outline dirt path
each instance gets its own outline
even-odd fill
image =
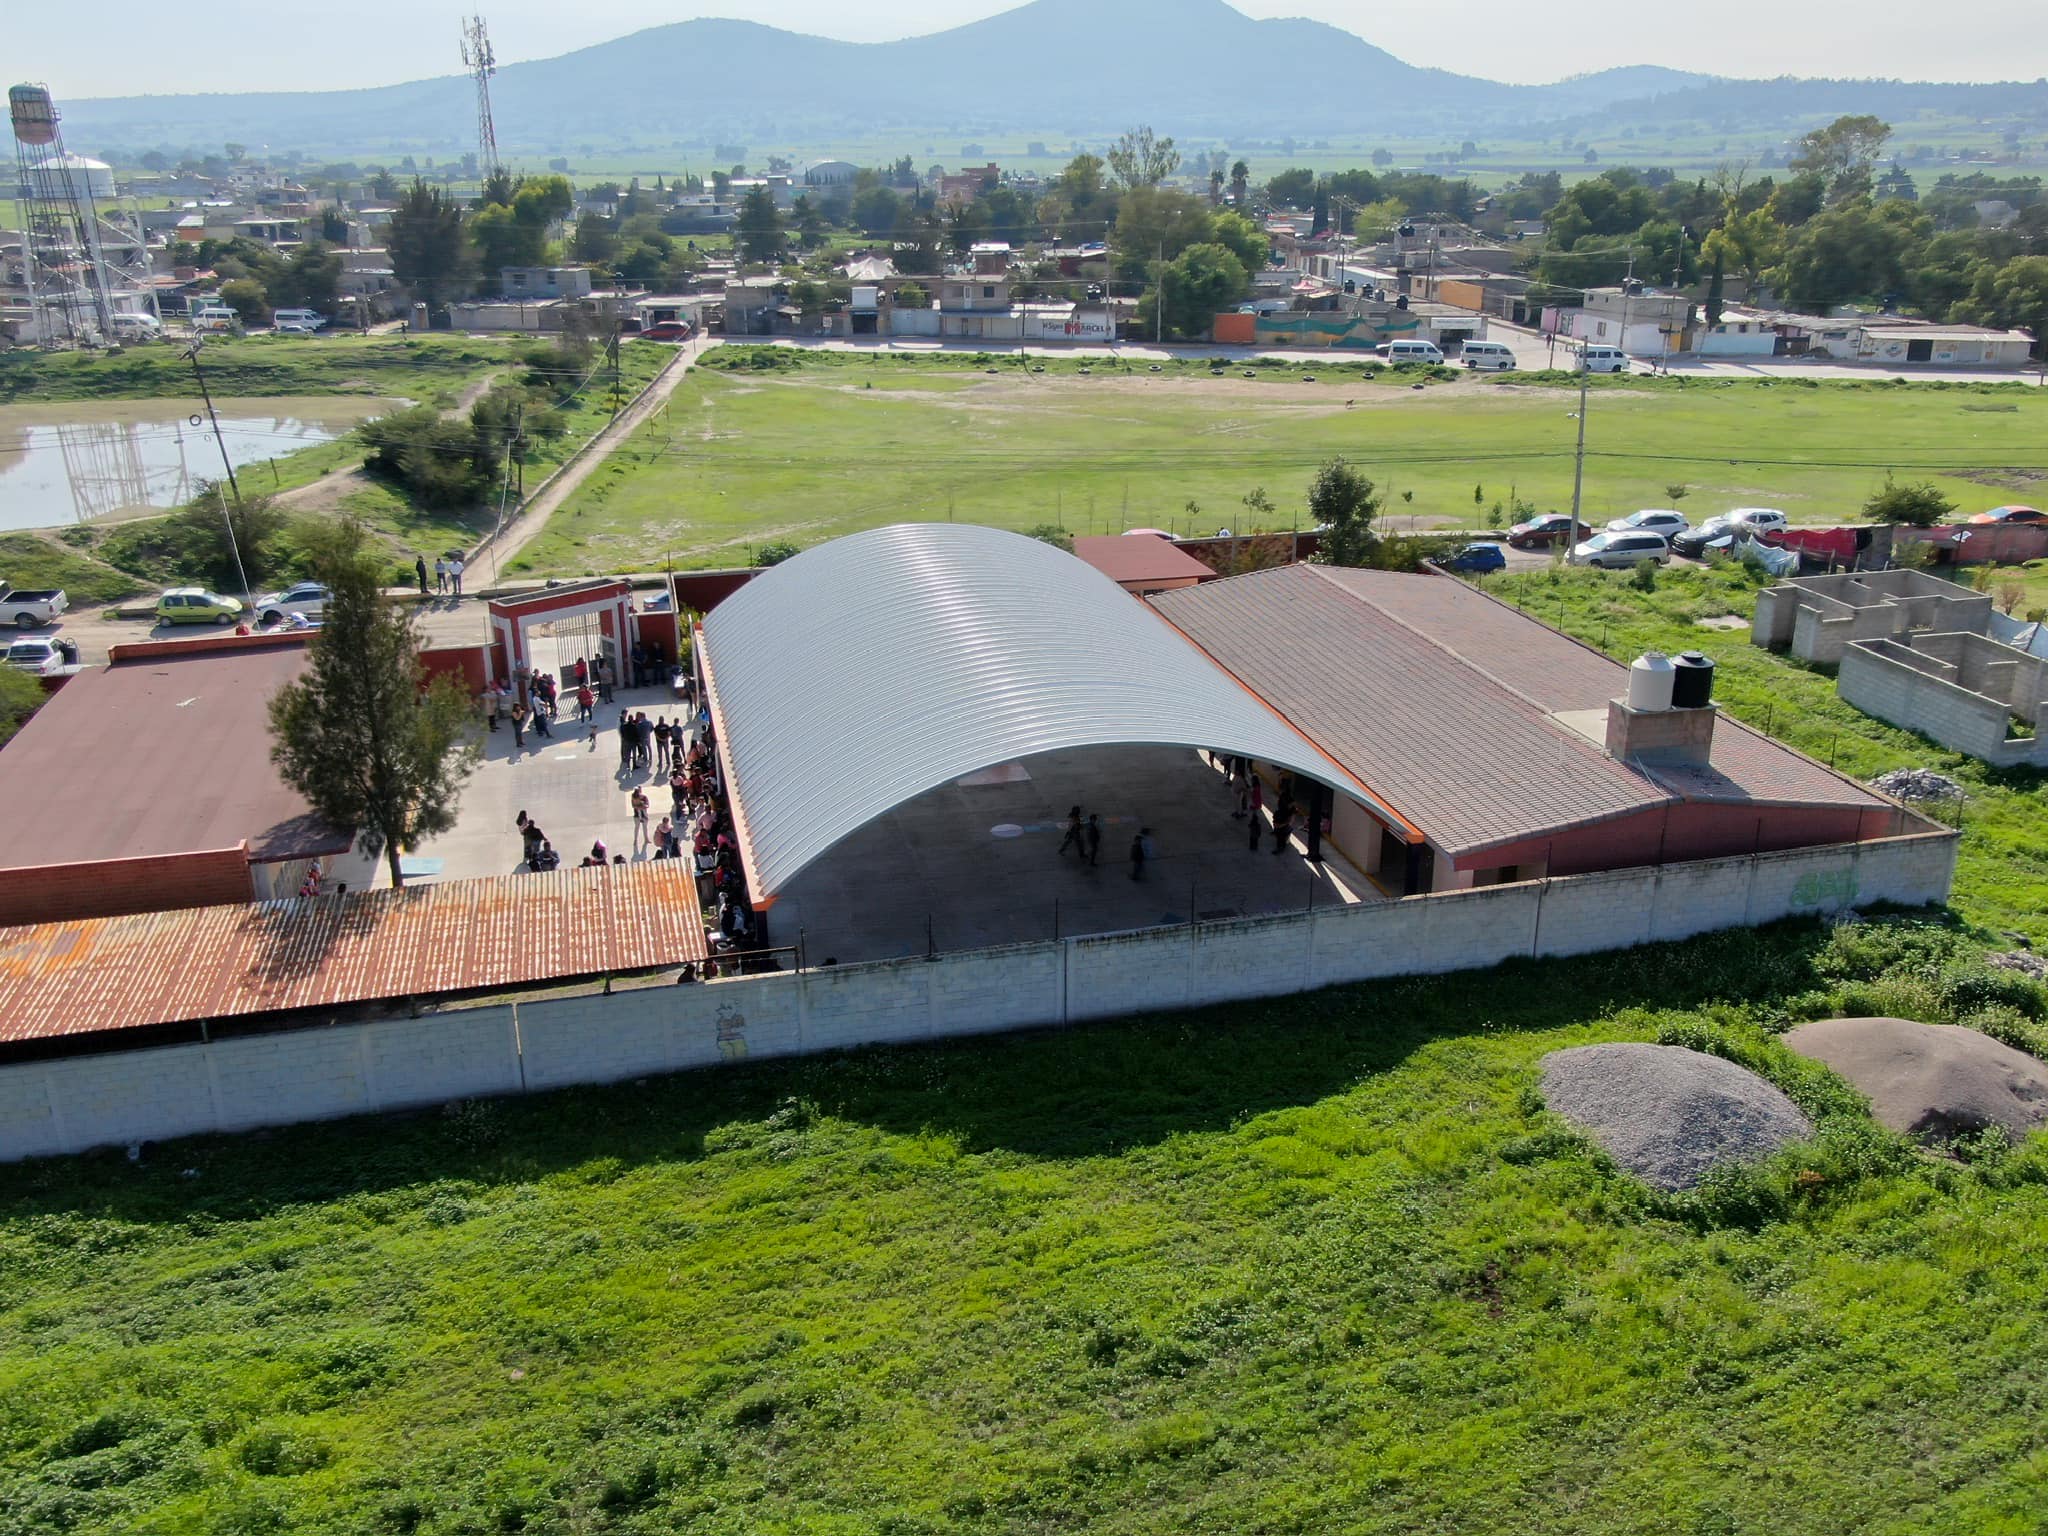
[[[492,573],[500,572],[538,535],[552,515],[630,434],[662,408],[703,354],[721,339],[701,336],[679,347],[675,356],[642,397],[599,432],[581,458],[532,499],[507,523],[497,539],[478,549],[475,561],[483,561],[488,553]]]

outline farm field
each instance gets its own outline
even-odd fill
[[[1790,1058],[1772,1037],[1792,1018],[1844,1010],[1952,1017],[1996,981],[1955,933],[1800,924],[1600,957],[965,1044],[750,1066],[393,1119],[178,1144],[10,1169],[0,1206],[0,1501],[9,1533],[759,1532],[1492,1533],[1639,1536],[1769,1529],[1787,1535],[2034,1532],[2048,1487],[2048,1431],[2038,1363],[2048,1344],[2048,1141],[1975,1147],[1968,1163],[1917,1158],[1829,1074]],[[1816,1118],[1817,1138],[1684,1198],[1650,1194],[1540,1110],[1536,1064],[1553,1048],[1654,1038],[1732,1054],[1774,1079]],[[2001,994],[2040,1004],[2033,985],[2007,977]]]
[[[743,564],[768,540],[809,544],[890,521],[955,519],[1023,529],[1054,522],[1077,534],[1153,526],[1183,533],[1293,525],[1315,465],[1339,452],[1365,468],[1387,491],[1391,527],[1499,526],[1517,497],[1544,509],[1570,505],[1577,394],[1564,375],[1399,379],[1344,362],[1212,370],[1188,358],[1161,366],[1054,359],[1040,373],[1012,356],[850,355],[732,346],[712,352],[657,417],[618,450],[521,557],[526,569],[541,575]],[[1887,472],[1932,479],[1969,510],[1998,503],[2048,474],[2048,398],[2021,386],[1951,386],[1678,379],[1600,382],[1589,410],[1585,508],[1597,520],[1677,501],[1695,519],[1739,505],[1780,505],[1802,523],[1851,518]],[[1262,487],[1275,510],[1252,515],[1241,499]]]

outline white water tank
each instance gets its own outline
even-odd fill
[[[1641,712],[1657,712],[1670,710],[1673,705],[1675,670],[1668,658],[1661,652],[1649,651],[1640,656],[1630,667],[1627,701],[1629,709]]]

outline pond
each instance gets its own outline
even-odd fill
[[[199,401],[159,400],[0,405],[0,531],[117,520],[175,507],[199,493],[202,481],[224,479],[221,452]],[[256,479],[243,478],[244,490],[266,489],[265,461],[333,440],[400,402],[368,397],[267,397],[216,399],[226,450],[239,476],[246,465],[257,469]]]

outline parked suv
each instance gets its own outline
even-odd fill
[[[1741,507],[1733,510],[1728,516],[1730,521],[1757,537],[1785,531],[1790,524],[1786,514],[1776,509],[1753,507]]]
[[[1619,532],[1610,530],[1600,533],[1576,546],[1569,556],[1570,563],[1605,569],[1631,568],[1647,562],[1663,565],[1669,562],[1671,546],[1662,534],[1644,531]]]
[[[1669,540],[1689,528],[1689,521],[1681,512],[1665,509],[1646,509],[1609,522],[1606,526],[1608,531],[1617,532],[1644,531],[1662,534]]]

